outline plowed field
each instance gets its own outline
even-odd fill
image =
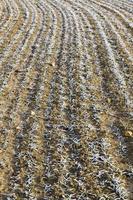
[[[0,200],[133,200],[133,0],[98,0],[0,0]]]

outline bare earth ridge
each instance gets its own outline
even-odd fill
[[[133,0],[98,0],[0,0],[0,200],[133,200]]]

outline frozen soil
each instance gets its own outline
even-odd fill
[[[133,79],[133,1],[129,0],[11,0],[1,0],[0,3],[0,200],[133,200]]]

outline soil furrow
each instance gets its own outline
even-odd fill
[[[133,30],[132,11],[133,5],[132,1],[103,0],[1,0],[0,7],[0,200],[6,200],[87,200],[133,200],[133,150],[132,146],[133,142],[133,94],[132,90],[133,82],[133,72],[132,68],[133,64],[133,38],[132,40]]]

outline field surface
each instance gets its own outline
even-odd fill
[[[133,200],[133,0],[0,0],[0,200]]]

